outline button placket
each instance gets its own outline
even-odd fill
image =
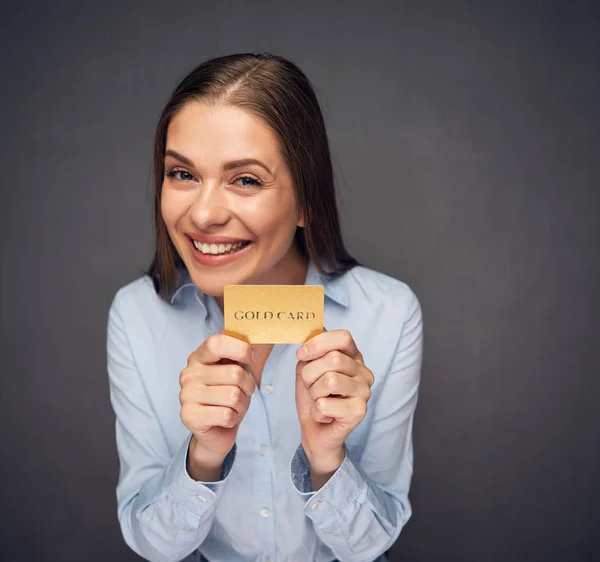
[[[263,521],[260,532],[264,549],[263,554],[265,562],[274,562],[275,558],[271,555],[267,555],[267,552],[275,553],[276,545],[275,514],[271,503],[274,499],[274,494],[272,478],[272,468],[270,462],[272,456],[271,445],[271,427],[268,422],[275,397],[270,397],[274,392],[274,376],[277,371],[282,354],[286,347],[275,345],[265,364],[262,375],[262,383],[260,389],[260,396],[265,398],[257,402],[261,416],[260,415],[261,429],[256,431],[253,436],[257,440],[254,451],[257,456],[253,464],[255,481],[260,489],[265,502],[262,506],[258,504],[257,508]]]

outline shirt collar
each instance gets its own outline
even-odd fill
[[[323,285],[325,296],[337,303],[347,308],[348,304],[347,275],[344,274],[338,277],[333,277],[322,275],[318,270],[313,260],[309,259],[305,285]],[[196,288],[186,267],[180,270],[180,278],[178,287],[170,299],[172,305],[180,294],[185,290],[194,288],[197,300],[206,308],[206,295]]]
[[[179,270],[179,275],[178,286],[172,296],[170,300],[171,304],[173,304],[179,295],[181,293],[187,288],[196,287],[192,281],[187,268],[183,268]]]

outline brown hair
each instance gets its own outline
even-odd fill
[[[220,103],[237,106],[262,118],[278,137],[283,156],[289,167],[298,199],[302,206],[305,218],[305,228],[297,227],[294,242],[302,255],[313,260],[320,273],[334,277],[341,275],[360,263],[348,254],[343,241],[339,222],[330,152],[324,121],[315,92],[309,80],[295,64],[284,58],[266,53],[262,54],[242,53],[211,59],[193,69],[174,90],[158,121],[154,144],[154,179],[155,187],[154,210],[156,234],[156,251],[151,265],[145,273],[152,278],[157,295],[168,300],[177,286],[179,277],[185,266],[171,240],[161,214],[161,202],[167,129],[172,118],[188,102],[200,100],[209,103]],[[323,264],[329,266],[329,271],[325,271]]]

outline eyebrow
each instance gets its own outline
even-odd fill
[[[251,165],[257,165],[263,168],[270,174],[272,174],[272,172],[265,164],[258,160],[253,158],[247,158],[226,162],[222,167],[223,171],[227,171]],[[193,161],[173,150],[170,149],[165,151],[165,156],[172,156],[184,164],[190,167],[194,167]]]

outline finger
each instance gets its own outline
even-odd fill
[[[344,353],[353,359],[362,363],[363,358],[355,343],[351,334],[346,330],[335,330],[331,331],[324,331],[314,336],[305,342],[297,351],[297,358],[304,361],[309,361],[322,356],[331,351],[338,350]]]
[[[184,424],[189,429],[194,432],[199,432],[210,428],[216,426],[231,428],[241,421],[242,417],[234,409],[227,407],[211,405],[193,404],[188,404],[181,409],[181,417]]]
[[[347,423],[352,424],[363,419],[367,411],[367,405],[366,401],[360,398],[356,397],[339,398],[339,397],[323,397],[316,400],[311,409],[311,416],[317,421],[327,418],[333,418],[342,423]]]
[[[309,396],[315,401],[322,397],[328,397],[331,395],[338,397],[357,397],[368,400],[371,395],[370,389],[366,383],[357,377],[350,377],[338,372],[329,371],[323,374],[308,390]]]
[[[329,352],[322,357],[309,361],[302,361],[298,369],[307,387],[309,387],[313,384],[327,371],[335,371],[350,376],[356,376],[360,365],[352,358],[339,351],[335,350]]]
[[[243,365],[235,364],[229,364],[227,365],[210,365],[205,372],[203,372],[201,377],[192,375],[189,379],[189,384],[184,378],[182,381],[182,387],[187,384],[213,386],[224,385],[237,386],[248,396],[252,395],[256,388],[256,381]]]
[[[238,386],[220,386],[188,387],[183,389],[180,393],[180,401],[183,406],[192,403],[207,405],[227,407],[236,411],[240,416],[244,416],[250,404],[250,399]]]
[[[210,335],[201,346],[190,355],[189,362],[193,363],[208,364],[215,364],[223,359],[227,359],[238,362],[248,364],[253,362],[252,349],[251,345],[247,342],[226,334],[219,333]]]

